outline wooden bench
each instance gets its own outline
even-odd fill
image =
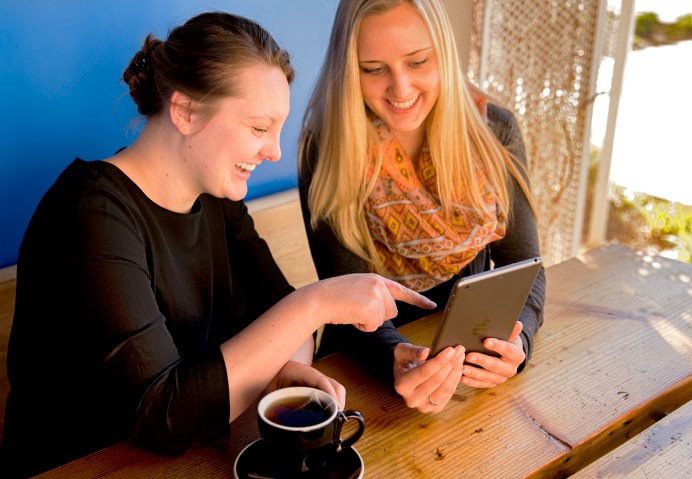
[[[268,243],[274,257],[290,283],[297,288],[316,281],[317,277],[310,253],[304,228],[297,189],[293,189],[249,201],[247,204],[259,233]],[[9,388],[6,365],[7,361],[7,348],[15,304],[16,276],[16,266],[0,269],[0,440],[3,432],[5,406]]]
[[[290,284],[297,288],[314,282],[318,279],[309,248],[303,221],[299,198],[297,189],[292,189],[265,197],[249,201],[248,208],[255,222],[255,226],[260,235],[267,241],[274,257]]]
[[[632,479],[639,478],[643,479],[651,477],[692,477],[692,401],[673,412],[651,427],[580,471],[572,477],[576,479],[599,478],[621,478],[626,477]]]

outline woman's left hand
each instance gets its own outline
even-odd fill
[[[488,355],[475,352],[468,353],[465,359],[466,363],[472,363],[473,365],[465,364],[461,381],[466,386],[478,388],[491,388],[503,383],[516,374],[518,368],[526,358],[520,336],[522,329],[522,323],[517,321],[513,330],[507,341],[491,338],[484,340],[484,346],[488,349],[496,352],[502,357],[498,358]]]
[[[339,382],[325,375],[316,369],[300,362],[289,360],[282,368],[267,389],[272,390],[294,386],[304,386],[311,387],[325,391],[336,399],[341,410],[345,407],[346,390]]]

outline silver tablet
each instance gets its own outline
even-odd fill
[[[508,339],[527,299],[542,263],[541,258],[537,257],[459,279],[454,285],[431,347],[431,357],[448,346],[462,345],[467,352],[479,352],[495,356],[499,356],[494,352],[487,350],[481,343],[487,338]]]

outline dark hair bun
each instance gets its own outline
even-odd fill
[[[287,53],[278,46],[269,33],[258,24],[246,18],[222,12],[207,12],[196,16],[171,31],[165,41],[158,40],[151,34],[147,36],[140,51],[135,54],[123,74],[123,78],[140,113],[149,119],[163,113],[174,91],[179,91],[199,103],[199,108],[210,107],[221,98],[238,95],[239,91],[235,84],[235,78],[241,69],[250,65],[263,64],[279,67],[284,73],[289,84],[293,78],[293,70]],[[209,113],[213,108],[206,108]]]
[[[155,77],[155,70],[154,65],[156,61],[154,55],[156,50],[163,42],[150,34],[145,39],[142,49],[136,53],[123,73],[123,80],[128,84],[129,88],[130,94],[137,106],[139,113],[148,117],[158,114],[162,109],[162,103]]]

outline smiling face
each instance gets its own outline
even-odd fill
[[[425,132],[425,121],[433,108],[439,95],[440,81],[437,60],[430,34],[424,20],[416,8],[408,2],[403,3],[381,14],[368,16],[363,19],[360,25],[358,40],[358,57],[360,68],[360,84],[365,103],[375,115],[385,122],[400,140],[409,137],[422,138]]]
[[[198,192],[232,200],[240,200],[247,195],[247,181],[255,167],[263,161],[278,161],[281,155],[280,144],[280,133],[289,111],[289,88],[286,76],[277,66],[255,65],[242,69],[233,83],[240,95],[219,101],[212,116],[204,122],[202,127],[188,138],[186,158],[193,170],[192,175],[195,179]]]

